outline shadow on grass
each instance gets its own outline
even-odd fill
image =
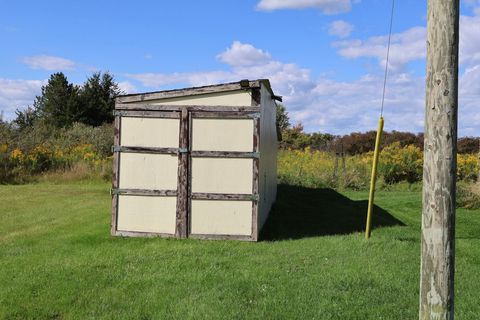
[[[299,239],[306,237],[347,234],[364,231],[368,204],[368,200],[354,201],[331,189],[324,188],[320,189],[305,188],[287,185],[278,185],[277,200],[262,231],[261,240]],[[404,226],[405,224],[391,215],[385,210],[375,205],[372,220],[372,229],[387,226]]]

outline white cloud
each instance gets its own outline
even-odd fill
[[[403,71],[407,63],[415,60],[424,59],[426,55],[426,27],[415,27],[400,33],[392,34],[391,42],[389,68],[393,71]],[[381,66],[385,67],[388,40],[388,36],[376,36],[363,40],[358,39],[338,41],[333,43],[334,47],[338,48],[338,53],[342,56],[348,58],[371,57],[376,58]]]
[[[261,0],[257,5],[258,10],[266,11],[270,11],[282,9],[297,9],[314,8],[319,9],[322,13],[327,14],[335,14],[347,12],[351,10],[351,5],[352,1],[348,0]]]
[[[119,88],[127,94],[129,94],[133,93],[138,92],[138,91],[135,85],[128,81],[123,81],[118,83]]]
[[[41,69],[50,71],[59,70],[75,70],[75,62],[64,58],[52,56],[44,55],[36,55],[38,56],[23,57],[21,61],[30,67],[30,68],[35,69]]]
[[[231,47],[228,48],[223,52],[217,55],[217,59],[228,64],[232,66],[242,66],[261,65],[272,59],[270,53],[264,51],[256,48],[250,44],[244,44],[238,41],[234,41]]]
[[[186,84],[191,86],[259,78],[269,78],[276,93],[285,97],[284,101],[293,123],[301,122],[307,131],[317,131],[341,134],[357,131],[375,130],[377,123],[381,104],[383,81],[383,76],[379,71],[352,81],[336,81],[326,76],[315,79],[311,75],[309,70],[292,63],[285,63],[274,59],[271,54],[249,44],[235,43],[217,56],[219,60],[226,63],[230,67],[225,71],[215,71],[190,73],[156,74],[137,74],[128,76],[139,81],[144,85],[157,89],[166,85]],[[408,62],[425,59],[425,43],[426,27],[417,27],[392,35],[391,61],[392,73],[388,80],[384,113],[386,121],[385,130],[393,130],[417,132],[423,131],[424,114],[425,78],[408,71]],[[475,16],[461,16],[460,55],[465,71],[459,76],[459,135],[480,135],[480,112],[477,105],[480,100],[480,42],[476,41],[480,35],[480,15],[475,12]],[[363,40],[353,40],[339,41],[335,43],[341,55],[348,58],[371,57],[377,60],[380,67],[385,64],[387,36],[379,36]]]
[[[480,63],[472,67],[466,68],[465,72],[459,77],[459,129],[461,135],[480,135],[479,125],[480,121],[480,111],[479,107],[480,95]]]
[[[2,113],[5,119],[10,120],[14,118],[16,109],[23,109],[27,106],[32,104],[36,96],[41,93],[41,86],[45,84],[47,80],[16,80],[0,78],[0,113]]]
[[[124,76],[138,81],[142,83],[143,86],[158,89],[164,86],[183,84],[187,84],[193,86],[198,86],[212,84],[227,81],[234,81],[233,73],[221,71],[211,71],[213,72],[171,73],[172,74],[157,73],[127,74]]]
[[[295,64],[281,62],[269,56],[261,55],[264,63],[236,63],[242,61],[252,53],[264,52],[250,45],[242,44],[238,48],[248,46],[249,50],[232,50],[233,45],[218,56],[225,56],[227,52],[237,58],[234,63],[231,59],[221,60],[230,63],[231,70],[225,71],[219,71],[164,74],[166,73],[131,74],[126,76],[141,82],[145,86],[160,90],[162,86],[185,84],[194,86],[233,81],[244,79],[269,78],[277,94],[284,96],[284,100],[293,122],[302,122],[307,131],[318,131],[334,133],[347,133],[353,131],[363,131],[375,129],[380,106],[381,92],[383,78],[372,75],[367,75],[356,81],[348,82],[339,82],[327,78],[313,79],[308,69],[302,68]],[[387,123],[387,129],[419,131],[423,122],[423,78],[416,78],[410,74],[406,73],[398,77],[396,81],[389,87],[387,93],[386,114],[396,121]]]
[[[231,46],[217,56],[220,61],[224,62],[230,66],[232,70],[226,71],[218,71],[183,73],[173,73],[169,74],[161,73],[128,74],[126,76],[141,82],[145,86],[157,89],[163,86],[183,84],[187,84],[193,86],[198,86],[224,82],[235,81],[242,79],[269,78],[273,82],[284,92],[296,92],[298,85],[304,85],[309,84],[309,70],[300,68],[294,64],[287,64],[274,60],[269,53],[256,48],[250,44],[245,44],[235,41]]]
[[[477,40],[480,38],[480,10],[476,10],[474,16],[468,16],[462,15],[460,19],[460,38],[459,36],[460,45],[459,49],[460,53],[459,57],[460,59],[460,64],[469,64],[480,63],[480,41]]]
[[[328,33],[331,35],[337,36],[341,38],[345,38],[349,36],[355,27],[351,24],[345,21],[341,20],[336,20],[329,24],[328,29]]]
[[[403,72],[408,63],[417,60],[421,60],[426,58],[426,39],[427,31],[426,27],[419,26],[412,28],[400,33],[392,34],[389,66],[390,70]],[[475,10],[473,16],[462,15],[460,18],[460,28],[459,51],[460,65],[469,66],[480,63],[480,41],[476,41],[480,36],[480,8]],[[333,46],[337,48],[340,55],[350,59],[365,57],[376,58],[382,68],[385,66],[388,39],[388,35],[371,37],[365,40],[358,39],[338,41],[334,42]]]

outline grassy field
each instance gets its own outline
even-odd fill
[[[372,240],[365,241],[362,234],[367,192],[347,192],[341,194],[329,189],[307,189],[279,185],[278,201],[259,243],[157,239],[113,238],[109,235],[110,211],[109,185],[100,181],[66,184],[35,184],[16,186],[0,186],[0,318],[11,319],[400,319],[416,319],[418,306],[420,209],[421,199],[419,191],[379,191]],[[456,314],[458,319],[478,319],[480,311],[477,289],[480,282],[480,211],[458,210],[457,227],[456,290]]]

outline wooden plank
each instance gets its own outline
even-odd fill
[[[194,239],[211,240],[230,240],[251,241],[256,241],[256,239],[253,239],[252,236],[248,235],[228,235],[208,234],[190,234],[189,237]]]
[[[209,158],[207,157],[216,158],[259,158],[259,153],[257,152],[250,152],[222,151],[190,151],[191,157],[204,157]]]
[[[145,232],[131,231],[117,230],[113,235],[115,236],[130,237],[152,237],[171,238],[175,236],[176,235],[164,233]]]
[[[143,103],[134,103],[130,104],[118,103],[115,106],[116,110],[125,110],[148,111],[181,111],[185,109],[188,111],[192,111],[217,112],[259,112],[259,107],[245,106],[231,106],[219,105],[215,106],[209,105],[163,105]]]
[[[187,188],[187,225],[188,227],[187,232],[187,236],[190,237],[191,229],[192,231],[191,225],[192,217],[191,219],[192,197],[192,169],[191,152],[191,148],[192,148],[191,144],[193,137],[193,130],[192,132],[193,124],[193,119],[192,112],[189,112],[188,127],[189,146],[188,149],[189,150],[188,157],[188,164],[187,183],[188,187]]]
[[[252,201],[252,240],[257,242],[259,233],[258,226],[258,201]],[[252,190],[252,194],[259,194],[259,161],[260,161],[259,157],[253,159],[253,173]],[[253,146],[254,152],[259,153],[260,151],[260,119],[254,119],[254,125]]]
[[[167,148],[147,147],[125,146],[114,146],[113,150],[115,154],[116,153],[122,152],[123,153],[138,153],[159,154],[179,154],[181,149],[177,148]]]
[[[191,194],[191,199],[194,200],[228,200],[247,201],[251,201],[256,202],[258,199],[258,194],[239,194],[217,193],[204,193],[196,192]]]
[[[172,111],[159,111],[137,110],[115,110],[114,113],[115,116],[129,117],[150,118],[168,118],[179,119],[180,117],[180,112]]]
[[[113,157],[113,166],[112,171],[113,169],[112,182],[112,189],[115,189],[119,187],[119,182],[120,172],[119,174],[120,166],[120,154],[114,152]],[[112,196],[112,211],[111,230],[111,234],[115,235],[116,230],[117,226],[118,206],[118,195],[114,194]],[[114,120],[114,147],[120,145],[121,116],[116,116]]]
[[[256,110],[254,111],[240,111],[236,112],[232,111],[225,111],[213,112],[215,111],[207,112],[192,112],[192,116],[195,118],[224,119],[251,119],[260,117],[260,110]]]
[[[133,195],[144,196],[177,196],[177,190],[163,190],[141,189],[130,189],[116,188],[111,191],[113,195],[130,195],[135,196]]]
[[[188,183],[188,153],[180,153],[179,156],[178,175],[177,198],[176,226],[175,235],[178,237],[183,238],[187,237],[187,229]],[[181,112],[179,142],[179,146],[181,149],[188,150],[189,146],[189,113],[187,108],[183,108]]]
[[[116,102],[121,103],[125,103],[140,102],[144,101],[162,99],[179,97],[200,95],[212,93],[224,92],[242,90],[251,88],[255,88],[259,87],[262,80],[256,80],[254,81],[249,81],[247,88],[241,86],[240,82],[229,83],[225,84],[196,87],[172,90],[159,91],[140,94],[136,94],[120,96],[116,98]]]

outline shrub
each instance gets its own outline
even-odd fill
[[[379,161],[378,170],[379,174],[383,177],[385,183],[390,184],[405,181],[412,183],[422,180],[423,162],[423,154],[419,147],[408,145],[404,147],[401,147],[399,142],[395,142],[382,150]]]
[[[469,184],[464,182],[462,183],[458,183],[457,186],[456,203],[457,207],[461,207],[467,209],[480,209],[480,184]]]
[[[101,157],[108,157],[111,153],[111,148],[113,144],[113,126],[110,124],[105,124],[98,127],[94,127],[79,123],[75,123],[68,129],[61,129],[55,140],[55,144],[64,150],[73,148],[82,145],[90,144],[95,152]]]
[[[480,168],[478,159],[476,155],[470,154],[457,154],[457,179],[467,181],[474,182],[478,180],[478,173]]]

